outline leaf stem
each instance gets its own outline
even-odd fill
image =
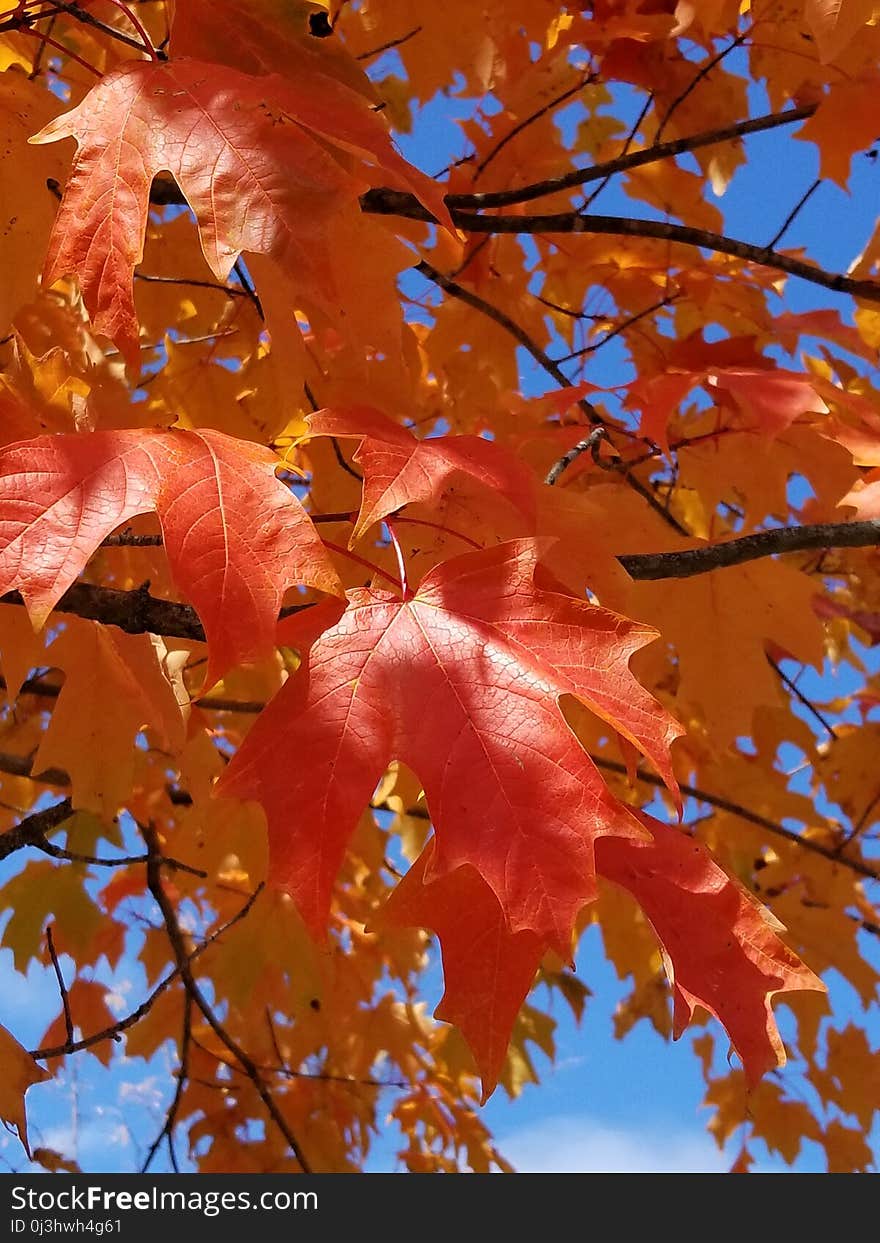
[[[106,0],[125,15],[142,41],[144,49],[153,61],[159,61],[159,56],[147,31],[129,5],[122,0]],[[91,0],[80,0],[80,4],[87,4]]]
[[[407,578],[405,562],[401,548],[391,520],[386,517],[385,525],[395,552],[400,576],[400,588],[403,600],[407,601],[411,599],[413,594],[409,587]]]
[[[367,559],[331,541],[324,539],[323,542],[326,547],[339,555],[344,557],[365,567],[378,576],[384,579],[396,589],[400,587],[399,581],[375,564]]]

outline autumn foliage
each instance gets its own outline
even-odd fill
[[[788,217],[773,240],[727,234],[723,199],[756,141],[813,144],[822,182],[844,186],[878,131],[880,12],[857,0],[679,0],[342,0],[10,1],[0,17],[0,668],[0,900],[2,940],[18,973],[41,963],[58,985],[41,1040],[28,1051],[0,1002],[0,1116],[47,1171],[72,1170],[76,1154],[28,1145],[24,1093],[93,1056],[120,1077],[163,1052],[174,1068],[142,1167],[267,1172],[360,1170],[388,1128],[408,1171],[509,1169],[480,1113],[496,1086],[514,1097],[551,1068],[555,1007],[581,1017],[591,983],[574,970],[579,942],[595,924],[625,991],[613,1021],[621,1039],[642,1020],[670,1039],[689,1033],[714,1135],[742,1171],[766,1151],[794,1162],[805,1140],[824,1148],[829,1171],[868,1169],[879,1090],[870,1037],[877,996],[880,669],[871,649],[880,641],[880,250],[874,238],[843,275],[788,240],[809,194],[787,187]],[[634,214],[596,214],[600,194],[631,200]],[[120,970],[142,982],[122,1003],[110,990]],[[434,1016],[427,999],[440,961],[444,993]]]

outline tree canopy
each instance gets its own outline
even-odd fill
[[[57,986],[34,1047],[0,1003],[0,1115],[37,1166],[75,1171],[77,1153],[29,1143],[24,1105],[95,1057],[124,1092],[135,1066],[164,1055],[172,1068],[141,1166],[212,1172],[338,1172],[364,1169],[378,1135],[394,1134],[399,1168],[417,1172],[511,1169],[480,1112],[495,1089],[517,1096],[551,1072],[558,1007],[580,1019],[591,992],[576,951],[594,925],[625,991],[612,1022],[619,1040],[644,1021],[669,1040],[688,1032],[713,1134],[743,1172],[767,1152],[789,1163],[817,1144],[831,1172],[868,1170],[875,1158],[880,740],[880,243],[859,236],[845,271],[827,269],[816,231],[796,244],[802,212],[876,156],[880,21],[872,0],[448,0],[79,0],[10,2],[0,16],[0,580],[0,944],[20,975],[39,965]],[[741,233],[724,195],[750,174],[756,143],[771,149],[781,214]],[[789,176],[793,141],[815,153],[817,177],[805,186]],[[430,1013],[438,963],[444,997]]]

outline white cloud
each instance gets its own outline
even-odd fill
[[[704,1173],[723,1172],[729,1168],[730,1160],[720,1153],[710,1135],[664,1127],[653,1121],[650,1127],[627,1130],[608,1126],[585,1115],[547,1119],[499,1138],[498,1148],[520,1173]]]

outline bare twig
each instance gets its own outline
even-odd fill
[[[189,1055],[192,1036],[192,1016],[193,1000],[187,991],[184,996],[182,1030],[180,1044],[179,1065],[176,1077],[176,1087],[161,1130],[152,1143],[140,1170],[141,1174],[146,1173],[163,1141],[167,1140],[171,1162],[175,1172],[179,1172],[174,1145],[173,1134],[189,1074]]]
[[[696,88],[712,71],[723,60],[736,48],[742,45],[753,29],[751,24],[748,28],[732,39],[728,45],[703,65],[684,89],[673,100],[665,111],[660,121],[656,135],[656,142],[660,141],[663,131],[680,105],[687,99]]]
[[[610,330],[597,342],[570,353],[556,360],[560,364],[568,362],[578,358],[590,355],[602,348],[615,338],[644,319],[664,308],[671,305],[675,300],[675,295],[669,295],[638,312],[630,316]]]
[[[584,452],[590,451],[596,461],[598,456],[599,441],[606,436],[605,427],[595,427],[588,436],[577,443],[553,465],[543,481],[549,486],[554,486],[563,473]]]
[[[414,269],[449,294],[492,320],[510,334],[561,387],[570,387],[571,381],[559,367],[522,327],[501,310],[470,290],[443,274],[423,259]],[[582,397],[577,404],[591,424],[604,426],[604,421],[593,405]]]
[[[810,198],[821,184],[821,178],[816,178],[804,193],[789,213],[780,228],[768,244],[768,248],[772,250],[780,241]]]
[[[768,653],[765,658],[783,683],[795,698],[804,706],[827,733],[833,742],[837,736],[831,723],[808,697],[804,695],[794,682]]]
[[[161,855],[158,836],[153,825],[139,825],[149,856],[147,867],[147,885],[161,912],[167,935],[176,959],[178,971],[187,993],[214,1033],[234,1057],[253,1086],[272,1120],[291,1149],[303,1172],[312,1173],[296,1137],[291,1130],[252,1058],[225,1029],[207,1000],[195,978],[175,909],[165,892],[161,876]]]
[[[181,974],[176,966],[160,981],[141,1005],[111,1026],[82,1039],[55,1046],[34,1050],[29,1054],[37,1061],[75,1053],[92,1047],[105,1040],[119,1041],[123,1032],[133,1026],[148,1013],[158,998]],[[237,913],[194,950],[189,957],[190,962],[194,961],[216,942],[230,929],[247,916],[264,887],[261,883]]]
[[[58,985],[64,1017],[66,1038],[68,1043],[72,1042],[74,1038],[74,1030],[69,997],[64,981],[54,942],[52,925],[48,925],[46,929],[46,938],[51,961]]]
[[[373,59],[385,52],[400,47],[410,40],[422,31],[422,26],[418,25],[402,36],[390,40],[366,52],[359,54],[355,59],[361,61]]]
[[[73,807],[69,798],[28,816],[17,825],[0,835],[0,860],[26,847],[31,847],[55,859],[97,867],[116,868],[145,863],[147,856],[121,856],[117,858],[98,857],[68,850],[52,843],[47,836],[73,815]],[[0,754],[0,770],[20,776],[30,776],[30,760]],[[171,857],[163,856],[162,863],[172,869],[204,879],[208,873]],[[55,775],[65,780],[51,783],[69,785],[69,777],[60,771]]]
[[[72,816],[73,809],[69,798],[61,802],[27,816],[15,826],[0,835],[0,861],[20,849],[30,846],[42,849],[47,842],[47,835]]]
[[[847,868],[868,879],[880,881],[880,872],[859,860],[841,855],[834,849],[785,827],[727,798],[687,784],[680,784],[679,788],[683,794],[736,816],[766,830],[775,836],[780,837],[801,848]],[[590,756],[597,768],[625,776],[630,774],[625,764],[594,755]],[[655,774],[638,769],[635,774],[636,780],[661,788],[665,786],[664,780]]]
[[[485,157],[476,166],[474,177],[475,182],[490,164],[507,145],[526,129],[558,106],[580,93],[583,88],[595,80],[594,75],[589,74],[573,86],[567,89],[527,116],[498,141]]]

